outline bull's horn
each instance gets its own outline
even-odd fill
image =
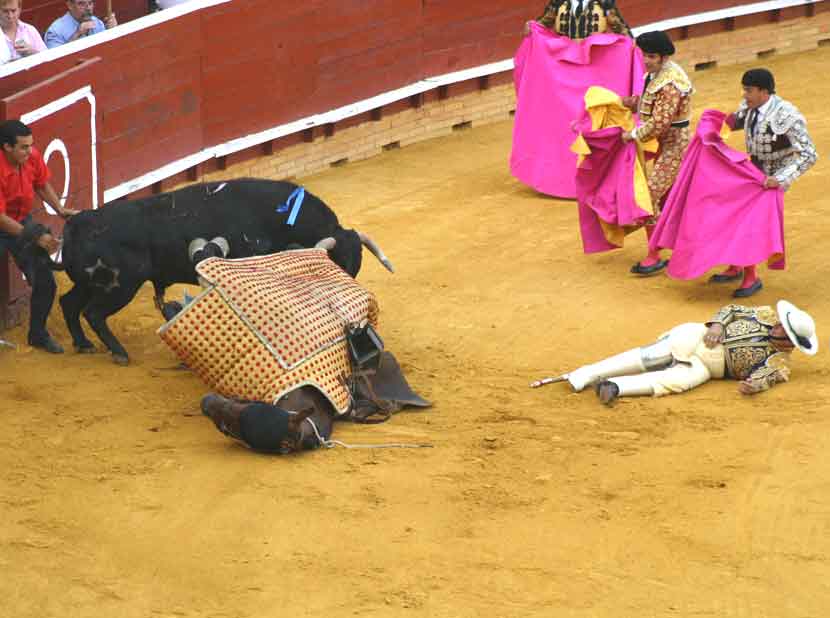
[[[391,263],[377,244],[367,235],[361,232],[357,232],[362,244],[366,246],[375,256],[390,272],[394,273],[394,269]]]
[[[317,242],[314,248],[319,249],[323,249],[327,251],[331,251],[335,247],[336,243],[336,239],[332,237],[326,237]]]

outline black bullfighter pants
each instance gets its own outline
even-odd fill
[[[53,273],[45,259],[36,259],[36,254],[31,249],[25,250],[21,238],[0,230],[0,259],[8,251],[32,288],[29,332],[28,337],[30,342],[39,342],[47,335],[46,322],[48,316],[54,302],[57,288]],[[31,214],[20,223],[24,226],[31,221]]]

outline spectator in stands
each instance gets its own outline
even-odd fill
[[[11,53],[7,45],[0,45],[0,65],[5,64],[11,60]]]
[[[4,40],[0,42],[3,46],[7,47],[10,55],[8,60],[13,60],[31,55],[46,49],[46,45],[35,27],[20,20],[20,16],[22,8],[22,0],[0,0],[0,27],[4,35]]]
[[[115,27],[117,23],[115,13],[109,14],[103,22],[93,15],[94,0],[67,0],[67,13],[52,23],[44,36],[47,48],[54,48],[90,35],[102,32],[106,29]]]

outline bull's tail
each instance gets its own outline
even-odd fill
[[[23,248],[23,251],[29,254],[36,262],[45,264],[51,270],[65,270],[61,263],[53,261],[48,251],[40,246],[38,242],[41,236],[53,234],[51,229],[42,224],[31,222],[24,226],[21,236]]]
[[[362,232],[357,232],[361,242],[384,266],[388,270],[394,274],[394,269],[389,259],[388,259],[380,248],[369,236]]]
[[[66,268],[63,262],[64,250],[64,245],[66,241],[66,233],[64,233],[64,237],[61,240],[61,244],[60,248],[58,252],[58,256],[57,261],[52,259],[47,253],[47,260],[50,270],[55,271],[65,271]]]
[[[67,269],[67,265],[71,265],[78,262],[80,256],[75,257],[80,248],[73,240],[73,231],[77,222],[73,221],[74,217],[70,219],[64,224],[60,255],[60,262],[54,262],[55,266],[54,270],[62,270],[66,272],[74,282],[76,274]]]

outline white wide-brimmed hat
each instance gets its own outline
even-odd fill
[[[777,304],[777,311],[779,319],[793,345],[807,355],[815,355],[818,350],[818,341],[814,319],[807,313],[786,300],[780,300]]]

